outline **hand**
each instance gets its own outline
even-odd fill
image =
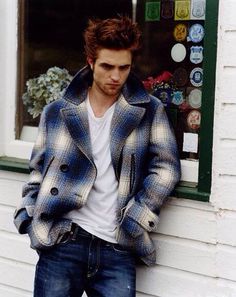
[[[123,230],[134,238],[136,238],[143,234],[144,230],[138,222],[134,220],[130,217],[129,216],[125,216],[122,221],[121,226],[121,227]]]

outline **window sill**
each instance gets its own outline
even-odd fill
[[[184,185],[178,185],[175,189],[172,195],[175,197],[180,198],[195,200],[205,202],[209,202],[210,194],[210,193],[203,192],[199,191],[197,187],[193,188],[192,186],[186,186],[188,185],[182,186]]]
[[[10,171],[13,172],[29,174],[29,161],[25,159],[21,159],[9,157],[0,157],[0,170]]]
[[[208,193],[198,191],[198,189],[195,183],[186,183],[182,182],[177,186],[172,195],[175,197],[196,200],[201,201],[208,202],[210,194]],[[29,174],[29,169],[28,165],[29,161],[24,159],[13,158],[9,157],[0,157],[0,170]]]

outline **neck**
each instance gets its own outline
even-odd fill
[[[120,94],[119,94],[115,96],[109,96],[98,91],[92,86],[89,90],[89,98],[90,104],[96,117],[102,117],[105,113],[117,100]]]

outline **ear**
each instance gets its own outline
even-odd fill
[[[93,59],[88,57],[87,59],[87,63],[88,63],[91,69],[92,71],[93,69],[93,63],[94,65]]]

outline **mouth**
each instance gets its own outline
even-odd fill
[[[110,87],[116,88],[122,86],[120,84],[110,83],[106,85]]]

